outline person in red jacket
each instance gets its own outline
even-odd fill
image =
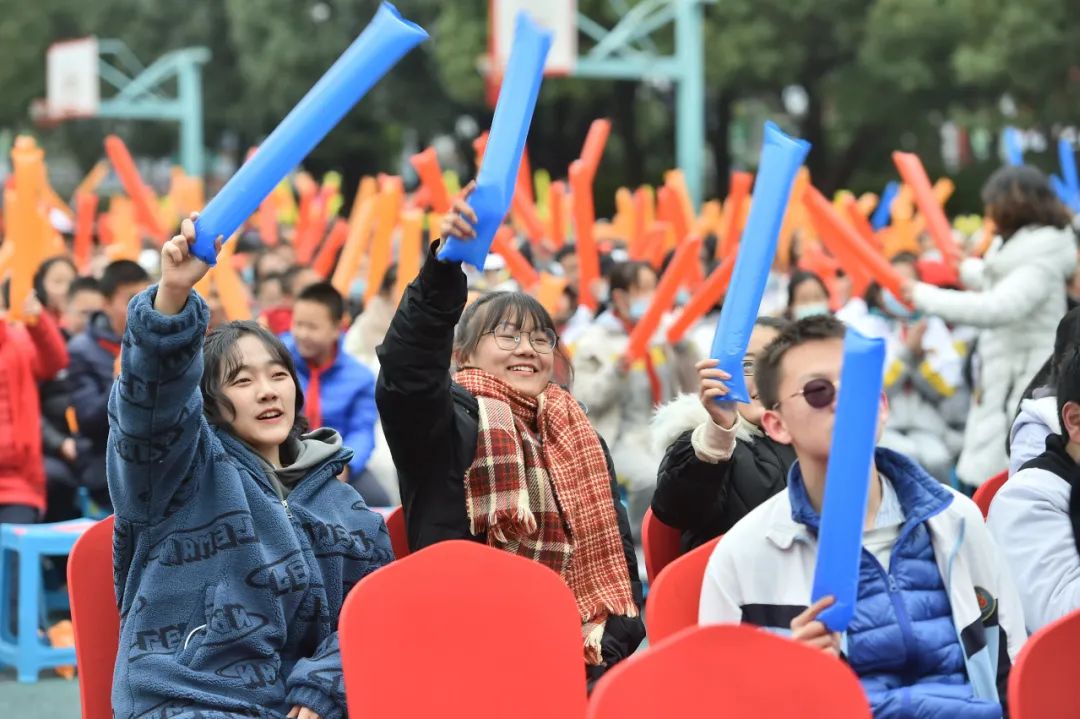
[[[41,442],[41,421],[38,382],[51,379],[68,365],[67,349],[57,324],[48,312],[44,312],[40,302],[32,293],[23,305],[26,324],[5,321],[0,323],[0,523],[35,523],[43,516],[46,504],[46,489]]]

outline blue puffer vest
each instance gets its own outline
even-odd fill
[[[966,674],[964,655],[958,638],[947,591],[938,568],[926,521],[944,510],[952,500],[951,494],[914,462],[890,450],[878,449],[874,455],[877,468],[892,483],[906,518],[891,554],[889,571],[864,547],[861,557],[858,596],[855,613],[845,637],[845,657],[859,677],[871,703],[875,719],[1001,719],[1001,704],[975,698]],[[799,469],[795,464],[788,482],[794,520],[807,526],[816,534],[821,520],[809,502]]]

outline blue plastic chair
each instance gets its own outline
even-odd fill
[[[41,631],[45,607],[59,603],[45,595],[42,579],[42,556],[67,556],[75,542],[94,522],[81,519],[64,522],[32,525],[0,524],[0,664],[16,668],[19,683],[37,682],[39,670],[76,663],[74,648],[52,648]],[[13,577],[18,576],[18,604],[15,636],[11,633]]]

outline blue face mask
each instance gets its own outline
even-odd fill
[[[827,302],[819,302],[815,303],[809,303],[793,307],[792,310],[792,315],[795,320],[801,320],[811,316],[826,315],[830,315],[829,307]]]
[[[628,310],[631,321],[636,322],[640,321],[644,316],[650,307],[652,299],[651,297],[642,297],[632,301]]]
[[[882,306],[889,314],[899,319],[907,321],[917,320],[920,316],[919,313],[907,307],[888,290],[883,289],[881,296]]]
[[[678,306],[683,306],[687,304],[690,300],[692,296],[689,290],[685,288],[680,288],[676,294],[675,305]]]

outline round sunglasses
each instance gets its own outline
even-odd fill
[[[784,399],[790,399],[801,395],[810,407],[817,409],[824,409],[832,404],[838,391],[838,384],[823,378],[815,378],[807,382],[802,389]],[[774,405],[773,409],[780,406],[782,399]]]

